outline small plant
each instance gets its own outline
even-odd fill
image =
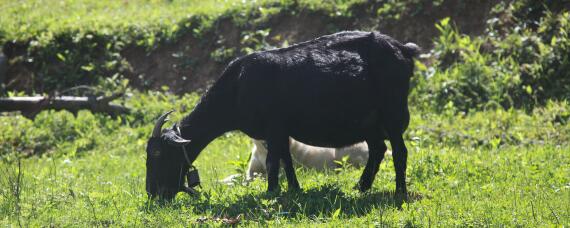
[[[234,171],[238,173],[244,174],[246,173],[249,159],[241,159],[239,156],[236,160],[232,160],[228,162],[228,164],[234,167]]]
[[[241,47],[241,52],[245,54],[250,54],[256,51],[269,49],[274,48],[274,47],[267,42],[267,37],[269,36],[270,30],[271,29],[261,29],[263,30],[258,30],[251,32],[243,32],[242,34],[241,45],[243,45],[242,49]]]
[[[345,156],[343,156],[339,162],[339,160],[335,160],[334,163],[338,165],[338,167],[334,169],[335,171],[340,172],[345,170],[352,166],[352,165],[349,161],[350,157],[347,155]]]
[[[14,216],[15,216],[19,226],[22,226],[21,215],[21,207],[22,193],[24,185],[23,180],[23,173],[21,161],[19,155],[15,155],[11,157],[16,159],[16,161],[10,160],[12,159],[3,158],[1,162],[7,164],[2,166],[2,170],[3,175],[0,179],[0,185],[7,187],[0,190],[0,195],[4,199],[1,201],[0,208],[1,206],[0,212]],[[7,207],[10,211],[4,211]]]
[[[218,62],[224,63],[225,62],[236,56],[236,48],[227,48],[223,46],[222,46],[210,54],[210,58]]]

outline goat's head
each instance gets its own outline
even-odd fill
[[[151,136],[147,143],[146,178],[146,189],[148,196],[152,198],[157,197],[161,199],[170,200],[180,191],[188,191],[188,187],[184,186],[185,180],[184,178],[190,166],[185,158],[183,147],[191,141],[182,138],[176,126],[170,129],[162,130],[162,127],[167,120],[168,115],[173,111],[169,111],[160,116],[156,123]]]

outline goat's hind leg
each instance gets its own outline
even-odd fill
[[[254,155],[253,153],[248,164],[246,175],[246,180],[250,181],[254,179],[256,173],[259,174],[267,174],[266,169],[264,163],[267,161],[261,161],[259,158],[255,157],[255,153]]]
[[[396,194],[403,196],[404,199],[407,199],[406,177],[407,157],[408,152],[401,133],[397,131],[391,131],[387,134],[389,134],[389,138],[393,151],[393,161],[395,169],[396,175]]]
[[[383,140],[379,137],[374,137],[366,140],[369,150],[369,155],[368,160],[365,167],[358,184],[356,187],[362,192],[364,192],[370,189],[377,173],[379,169],[379,166],[384,157],[384,154],[387,148]]]

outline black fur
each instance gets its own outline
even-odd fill
[[[278,188],[277,180],[280,160],[284,162],[289,189],[298,189],[299,185],[292,166],[288,143],[289,136],[303,143],[317,146],[340,147],[366,140],[370,148],[370,156],[358,185],[361,191],[367,191],[371,186],[386,148],[383,140],[388,139],[392,145],[396,172],[396,188],[399,193],[406,193],[405,175],[407,152],[402,136],[409,123],[407,98],[410,78],[413,72],[413,59],[419,52],[419,47],[412,43],[404,45],[388,36],[375,32],[350,31],[332,34],[285,48],[254,53],[237,59],[230,63],[222,75],[201,100],[192,112],[180,122],[181,137],[192,140],[186,147],[191,161],[195,160],[202,149],[215,138],[228,131],[239,130],[253,138],[266,140],[268,144],[268,190],[272,191]],[[174,194],[163,194],[159,192],[175,192],[161,189],[176,185],[179,170],[187,167],[180,147],[173,147],[166,142],[173,130],[168,128],[160,139],[150,138],[147,150],[149,154],[156,149],[161,151],[160,156],[147,155],[147,191],[152,196],[158,195],[171,199]]]

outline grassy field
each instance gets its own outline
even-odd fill
[[[0,24],[7,37],[14,39],[26,39],[37,36],[47,36],[59,33],[76,30],[85,31],[97,31],[105,33],[119,33],[130,27],[143,30],[152,30],[156,29],[175,30],[178,22],[187,17],[198,14],[208,14],[215,15],[223,12],[228,9],[239,5],[239,1],[233,0],[221,0],[203,1],[193,0],[175,1],[151,0],[98,1],[90,0],[65,0],[61,1],[51,0],[30,0],[14,2],[2,0],[0,4],[0,10],[3,14],[0,20]]]
[[[407,203],[399,202],[393,194],[395,176],[391,156],[384,159],[371,191],[363,194],[353,189],[363,169],[348,166],[324,172],[296,169],[303,191],[265,194],[266,184],[262,178],[248,183],[238,179],[232,186],[218,182],[229,175],[244,172],[251,148],[248,137],[238,132],[227,133],[210,144],[196,161],[203,181],[201,195],[193,197],[180,193],[171,204],[147,200],[145,189],[145,147],[156,117],[167,110],[176,109],[173,120],[178,120],[190,112],[199,98],[199,94],[173,95],[164,85],[162,91],[138,91],[128,86],[128,81],[120,76],[124,48],[132,44],[147,47],[150,55],[158,43],[177,38],[181,30],[200,36],[203,27],[225,15],[234,18],[235,23],[253,18],[257,20],[286,8],[294,16],[297,9],[324,9],[320,15],[351,17],[349,7],[362,0],[299,1],[300,6],[291,0],[234,1],[160,0],[97,1],[93,0],[38,0],[14,1],[0,0],[0,43],[16,40],[30,45],[9,63],[34,65],[38,76],[45,76],[55,89],[67,89],[70,81],[93,77],[98,93],[125,92],[127,96],[116,102],[130,107],[131,113],[115,119],[85,111],[77,113],[45,111],[31,121],[15,113],[0,115],[0,226],[21,226],[25,227],[150,226],[183,227],[202,224],[214,225],[345,226],[570,226],[570,56],[570,13],[560,0],[541,4],[531,0],[520,0],[495,6],[485,32],[479,36],[464,36],[448,17],[435,25],[441,34],[433,39],[433,50],[425,50],[411,83],[410,104],[412,119],[405,138],[409,151],[407,178],[411,197]],[[395,20],[401,11],[416,4],[427,5],[418,0],[396,1],[387,0],[373,7],[378,15],[393,15]],[[26,95],[20,91],[5,91],[0,96]],[[247,36],[255,26],[244,27],[241,35]],[[432,1],[427,6],[440,5],[443,1]]]
[[[329,226],[361,225],[416,226],[474,226],[521,225],[525,226],[566,225],[570,224],[570,148],[568,141],[570,125],[558,123],[556,117],[567,112],[570,107],[567,103],[553,103],[530,114],[521,111],[509,110],[484,111],[466,115],[424,114],[413,112],[412,123],[406,136],[409,150],[408,178],[411,200],[403,205],[396,201],[393,194],[395,178],[391,156],[383,162],[372,191],[362,194],[352,189],[360,175],[361,169],[350,167],[320,173],[311,170],[297,169],[303,192],[283,192],[276,195],[266,195],[266,181],[259,179],[247,184],[238,180],[233,187],[218,182],[228,175],[243,171],[251,148],[250,140],[241,133],[230,133],[216,140],[203,151],[196,164],[200,169],[203,181],[202,196],[190,197],[182,193],[171,203],[163,204],[147,200],[144,188],[145,174],[145,141],[152,127],[152,118],[170,107],[186,113],[196,101],[197,95],[187,95],[181,98],[157,93],[136,93],[125,102],[135,111],[129,117],[119,120],[83,112],[76,117],[66,112],[44,112],[33,121],[14,116],[0,118],[3,154],[0,166],[1,173],[0,212],[2,225],[43,226],[185,226],[202,223],[215,224],[231,223],[239,216],[239,225],[314,225],[321,224]],[[40,155],[17,159],[13,151]],[[147,117],[140,119],[133,118],[144,113]]]

